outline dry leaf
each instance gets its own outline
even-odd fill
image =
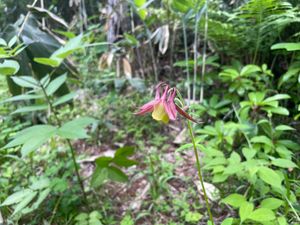
[[[131,66],[128,60],[129,59],[123,58],[123,65],[124,73],[126,77],[126,78],[131,79],[132,77],[132,71]]]

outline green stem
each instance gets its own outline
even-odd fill
[[[79,169],[76,160],[75,155],[75,151],[69,139],[66,139],[66,141],[68,145],[71,152],[72,158],[73,163],[75,168],[75,172],[78,180],[79,186],[80,184],[81,191],[83,195],[84,200],[88,207],[88,205],[87,196],[85,192],[83,182],[81,178],[79,173]],[[50,111],[53,112],[54,117],[57,122],[58,126],[61,127],[62,123],[58,116],[56,111],[53,105],[51,100],[48,95],[45,89],[38,79],[37,79],[47,102],[50,108]]]
[[[214,222],[210,207],[208,200],[207,194],[205,188],[201,171],[201,167],[199,157],[198,152],[195,141],[191,124],[189,120],[187,120],[187,123],[191,139],[193,144],[194,152],[196,159],[197,168],[198,172],[198,176],[200,181],[204,196],[205,202],[206,202],[206,206],[209,216],[210,220],[212,224],[213,225],[214,225]]]

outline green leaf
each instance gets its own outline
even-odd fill
[[[232,224],[234,220],[234,218],[227,218],[223,221],[222,221],[221,225],[232,225]]]
[[[53,104],[53,106],[57,106],[65,103],[68,102],[73,99],[76,95],[76,93],[74,92],[72,92],[67,94],[63,96],[62,96],[56,100]]]
[[[25,189],[14,193],[6,198],[5,200],[0,206],[5,206],[15,204],[21,202],[28,194],[32,193],[32,190],[28,189]]]
[[[50,194],[51,190],[50,188],[46,188],[46,189],[40,192],[38,197],[36,201],[34,203],[31,208],[32,208],[31,212],[32,211],[36,209],[38,209],[38,208],[42,202],[46,199],[49,194]]]
[[[266,98],[264,101],[265,102],[269,102],[281,100],[285,99],[289,99],[290,97],[289,95],[285,94],[277,94],[271,97]]]
[[[64,59],[77,50],[83,47],[82,41],[83,35],[81,34],[76,37],[71,39],[63,46],[57,50],[52,54],[50,58],[52,59],[55,58],[55,59],[58,58],[62,60]]]
[[[49,187],[50,183],[50,180],[47,178],[42,178],[38,180],[33,183],[30,187],[30,189],[35,190],[39,190],[44,189],[48,187]]]
[[[49,66],[54,67],[54,68],[59,66],[62,61],[63,60],[58,59],[48,58],[34,58],[34,61],[40,64],[46,65]]]
[[[94,188],[98,187],[104,183],[108,178],[108,169],[105,167],[100,167],[98,165],[93,173],[91,180],[91,186]]]
[[[278,131],[288,131],[295,130],[293,127],[285,125],[278,125],[280,126],[276,126],[275,130]]]
[[[243,148],[242,151],[243,154],[247,160],[249,160],[253,158],[256,154],[256,150],[255,150],[251,148]]]
[[[253,137],[250,141],[253,143],[260,143],[265,144],[271,147],[273,146],[273,143],[271,139],[267,137],[262,135],[263,136],[259,136]]]
[[[286,49],[288,51],[295,51],[300,50],[300,43],[277,43],[279,44],[275,44],[271,46],[271,50]]]
[[[111,157],[104,156],[97,158],[95,161],[96,164],[101,167],[108,167],[109,165],[113,160],[113,158]]]
[[[3,103],[7,102],[20,101],[27,100],[38,99],[45,98],[43,97],[45,96],[41,95],[25,94],[24,95],[20,95],[14,96],[5,100],[6,101],[0,102]]]
[[[128,181],[128,177],[119,169],[118,168],[113,166],[109,166],[108,168],[107,166],[108,174],[108,178],[111,180],[119,182],[126,182]]]
[[[58,130],[58,135],[64,138],[73,139],[87,138],[89,137],[86,133],[85,127],[92,123],[96,122],[96,120],[92,118],[88,117],[84,117],[76,119],[75,119],[64,124]]]
[[[2,63],[0,63],[0,75],[13,75],[17,73],[19,71],[20,67],[18,62],[14,60],[4,60],[4,62]]]
[[[298,167],[295,163],[290,160],[286,159],[279,158],[275,159],[272,159],[272,164],[279,167],[286,168],[293,168]]]
[[[12,115],[15,114],[20,113],[24,113],[36,111],[39,111],[48,109],[48,105],[35,105],[31,106],[26,106],[18,109],[11,113]]]
[[[18,38],[19,37],[15,36],[12,38],[11,39],[8,43],[8,47],[11,48],[12,48],[15,43],[17,42]]]
[[[242,203],[239,209],[239,214],[241,221],[242,222],[249,218],[249,216],[252,212],[254,208],[254,207],[253,203],[250,203],[245,201],[245,202]]]
[[[203,215],[197,212],[193,212],[189,211],[189,212],[185,214],[185,221],[189,223],[189,222],[192,223],[198,222],[202,219]]]
[[[38,193],[39,192],[33,191],[29,193],[28,193],[24,199],[16,205],[16,206],[12,215],[13,216],[20,212],[35,198]]]
[[[245,201],[246,203],[246,198],[242,195],[234,193],[235,194],[232,194],[228,196],[221,201],[223,203],[228,204],[232,206],[237,208],[241,206]]]
[[[115,157],[121,156],[126,157],[130,156],[134,154],[134,147],[130,146],[125,146],[123,147],[118,149],[115,154]]]
[[[279,225],[288,225],[288,224],[285,217],[283,215],[282,217],[278,217],[278,219],[277,220]]]
[[[243,67],[240,73],[242,76],[248,75],[253,73],[261,71],[260,67],[259,67],[255,65],[245,65],[247,66]]]
[[[261,179],[266,183],[271,185],[272,186],[279,188],[281,188],[281,184],[282,180],[280,176],[273,170],[269,168],[265,167],[260,167],[258,171],[258,174],[260,178]]]
[[[29,88],[39,88],[38,80],[37,82],[33,77],[29,76],[13,76],[11,77],[16,84],[22,87]]]
[[[265,199],[261,202],[260,207],[261,208],[266,208],[272,210],[279,208],[283,203],[283,201],[279,199],[275,198],[269,198]]]
[[[49,125],[37,125],[30,127],[23,130],[17,133],[12,141],[7,144],[4,148],[9,148],[21,145],[23,145],[21,151],[22,155],[25,156],[39,147],[43,144],[55,134],[57,128]]]
[[[1,38],[0,39],[0,46],[7,46],[7,44],[5,40]]]
[[[50,96],[56,92],[65,82],[67,78],[67,76],[68,75],[64,74],[51,81],[50,83],[46,88],[46,92],[48,96]]]
[[[276,218],[274,212],[272,210],[265,208],[261,208],[254,210],[250,215],[249,213],[248,218],[252,220],[260,222],[271,221],[275,219]]]
[[[263,107],[263,109],[272,113],[283,115],[289,116],[287,115],[289,115],[289,111],[285,108],[281,107],[275,107],[277,108],[273,107]]]

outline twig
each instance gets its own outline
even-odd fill
[[[25,24],[26,24],[29,17],[31,13],[30,10],[26,15],[23,22],[17,35],[18,38],[21,34],[25,26]],[[32,7],[34,7],[38,0],[34,0],[34,1],[31,6]]]

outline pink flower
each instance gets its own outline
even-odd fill
[[[185,111],[175,104],[174,100],[176,96],[176,90],[175,88],[171,88],[170,89],[168,85],[165,85],[162,95],[161,94],[161,89],[164,84],[165,83],[159,83],[156,87],[156,92],[155,99],[151,101],[140,107],[138,112],[134,114],[139,115],[144,115],[144,114],[152,112],[152,116],[154,120],[161,121],[166,124],[171,120],[176,120],[177,116],[177,112],[178,112],[183,116],[188,119],[194,122],[197,122],[192,117],[185,112]]]

